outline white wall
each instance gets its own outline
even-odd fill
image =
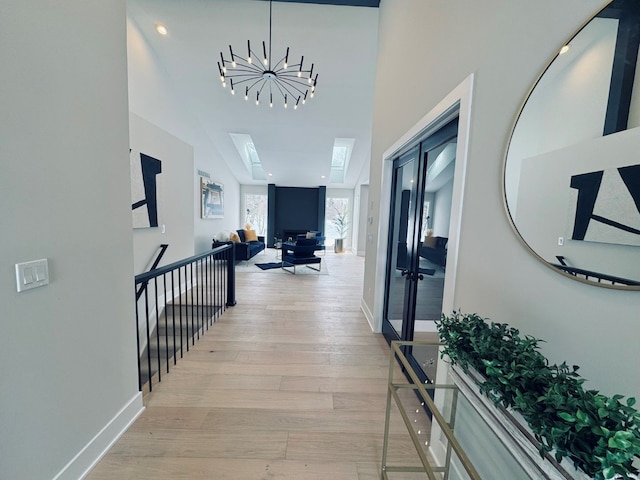
[[[358,189],[359,191],[357,207],[358,217],[357,236],[354,243],[356,244],[356,254],[363,257],[365,254],[367,237],[367,225],[369,221],[368,207],[369,201],[369,185],[359,185]]]
[[[159,265],[165,265],[194,255],[194,218],[191,214],[193,208],[193,148],[180,140],[138,116],[130,113],[130,140],[131,148],[162,161],[162,172],[158,177],[158,203],[160,228],[134,228],[134,271],[138,274],[148,270],[152,261],[156,258],[161,243],[170,244]],[[163,225],[166,232],[161,231]]]
[[[138,25],[130,18],[127,23],[128,70],[129,76],[129,109],[134,113],[188,144],[193,146],[193,164],[184,168],[191,168],[192,187],[184,194],[190,194],[192,199],[193,234],[195,254],[210,249],[213,237],[220,232],[235,230],[239,227],[237,223],[240,216],[240,186],[214,145],[189,107],[190,103],[193,99],[180,97],[173,85],[173,78],[180,73],[166,70],[144,36],[155,33],[153,21],[146,25]],[[202,219],[200,213],[200,179],[198,170],[208,173],[211,179],[224,185],[224,219]]]
[[[135,327],[133,312],[133,254],[131,224],[125,20],[125,0],[87,2],[83,0],[31,1],[2,1],[0,20],[0,62],[3,66],[0,93],[0,231],[2,236],[0,288],[2,315],[0,422],[0,479],[25,479],[78,478],[143,406],[137,390]],[[14,263],[40,258],[49,258],[50,285],[16,294]]]
[[[640,329],[640,294],[636,292],[612,291],[578,283],[561,276],[544,266],[523,247],[511,228],[503,206],[501,169],[511,126],[524,97],[541,70],[560,47],[585,20],[606,3],[599,0],[579,0],[526,2],[457,0],[437,3],[418,0],[386,0],[381,3],[378,64],[374,113],[370,191],[375,221],[367,230],[375,239],[367,247],[364,293],[364,309],[373,311],[376,276],[384,273],[376,271],[378,221],[388,221],[377,217],[381,202],[388,202],[388,192],[380,192],[383,153],[468,75],[475,72],[469,153],[454,302],[462,311],[479,313],[496,321],[510,323],[525,333],[545,339],[542,351],[554,362],[567,361],[581,366],[588,385],[609,394],[616,392],[633,396],[640,395],[640,379],[636,372],[640,357],[636,342]],[[413,88],[397,89],[398,65],[411,65]]]

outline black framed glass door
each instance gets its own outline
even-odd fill
[[[417,190],[414,186],[418,175],[420,150],[420,145],[418,145],[394,161],[391,200],[391,210],[388,259],[386,275],[386,297],[385,320],[383,324],[383,333],[391,340],[407,339],[411,328],[407,321],[406,307],[411,301],[413,284],[407,280],[411,261],[410,254],[414,249],[413,242]]]
[[[393,165],[389,235],[385,284],[385,304],[382,330],[387,340],[417,340],[426,339],[430,336],[415,332],[424,330],[424,325],[440,318],[442,310],[449,224],[452,197],[458,120],[455,119],[396,158]],[[432,379],[438,350],[431,348],[416,348],[405,351],[407,357],[423,380]],[[429,338],[438,338],[433,332]]]

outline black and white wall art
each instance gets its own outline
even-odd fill
[[[158,227],[160,188],[161,183],[160,179],[160,175],[162,171],[162,161],[135,150],[130,150],[131,188],[132,214],[133,228],[145,228]]]
[[[201,217],[204,219],[224,218],[224,188],[222,184],[205,177],[201,177]]]
[[[572,175],[570,181],[570,186],[572,190],[570,212],[570,219],[572,223],[571,239],[625,245],[640,246],[640,164],[636,164]]]

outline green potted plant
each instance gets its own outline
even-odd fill
[[[634,459],[640,457],[640,413],[634,408],[635,398],[628,398],[623,402],[623,395],[605,396],[594,390],[584,390],[584,380],[577,373],[579,366],[553,365],[538,351],[540,340],[529,336],[521,336],[519,331],[505,324],[490,323],[478,315],[453,312],[452,316],[443,315],[437,325],[441,340],[445,345],[442,356],[465,371],[475,371],[481,378],[478,384],[480,391],[496,403],[521,414],[536,438],[541,456],[551,452],[559,463],[565,457],[594,480],[623,479],[637,478],[638,469],[633,466]]]
[[[336,205],[335,209],[335,213],[332,219],[332,225],[337,235],[334,246],[334,253],[344,253],[344,239],[347,237],[349,224],[348,211],[346,207],[338,208]]]

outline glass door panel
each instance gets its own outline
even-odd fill
[[[421,322],[432,322],[441,318],[449,229],[455,165],[456,137],[445,142],[426,152],[428,169],[422,194],[423,203],[433,207],[427,216],[422,215],[421,235],[418,247],[419,271],[422,277],[417,286],[415,316],[416,322],[416,330],[432,329],[433,325],[421,325]]]
[[[429,206],[429,214],[421,213],[420,237],[417,243],[418,277],[415,299],[413,340],[437,340],[434,321],[440,319],[442,311],[449,231],[451,211],[457,140],[457,122],[452,122],[424,141],[422,145],[425,151],[424,159],[426,164],[426,170],[422,190],[419,196],[423,210],[425,205]],[[438,354],[436,347],[414,347],[410,353],[412,363],[420,374],[422,380],[434,378],[435,367]]]
[[[416,146],[394,162],[394,168],[391,204],[391,212],[389,240],[389,251],[386,275],[386,288],[387,294],[383,330],[389,341],[396,339],[404,339],[403,330],[409,331],[403,320],[407,318],[405,311],[409,294],[407,276],[409,265],[409,253],[413,247],[411,243],[414,224],[417,189],[415,187],[419,164],[419,146]]]
[[[394,174],[392,180],[390,228],[386,280],[385,315],[383,321],[383,332],[388,341],[399,339],[409,341],[426,337],[430,340],[437,338],[434,321],[440,319],[442,308],[454,174],[457,131],[457,118],[431,135],[394,161]],[[424,348],[406,349],[405,354],[423,381],[429,380],[438,348]]]

